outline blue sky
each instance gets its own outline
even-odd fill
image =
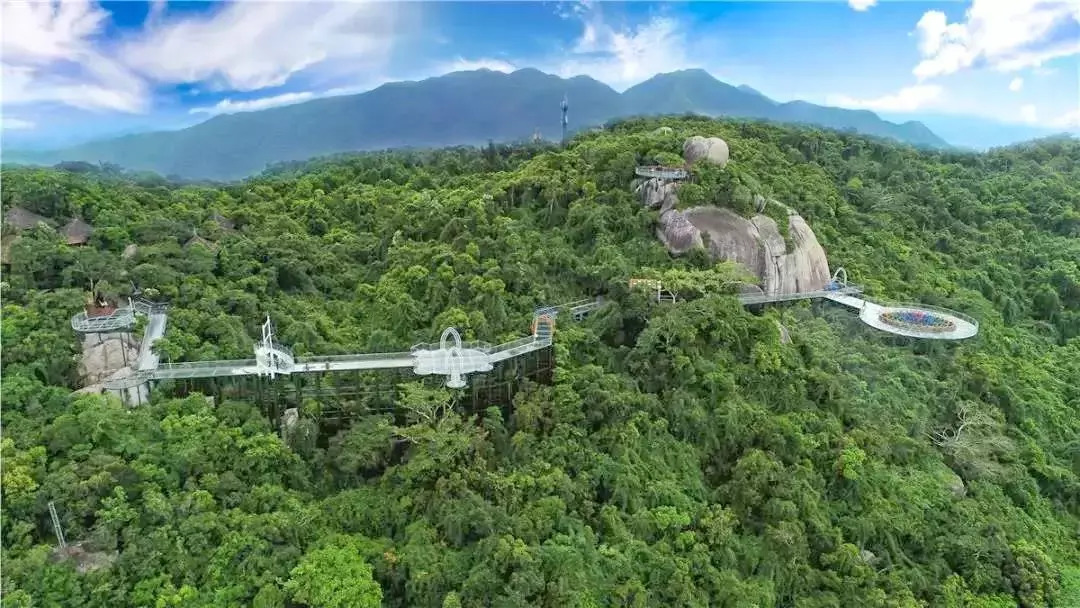
[[[619,3],[611,2],[256,2],[11,1],[2,4],[2,124],[5,145],[47,145],[108,134],[191,125],[218,114],[269,107],[330,95],[362,92],[387,81],[420,79],[460,69],[534,67],[564,76],[587,74],[621,91],[660,72],[701,67],[727,83],[747,84],[780,101],[796,99],[904,116],[960,114],[1059,130],[1080,131],[1080,0],[1001,0],[937,3],[861,0],[798,2]]]

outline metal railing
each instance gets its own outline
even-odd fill
[[[590,312],[598,308],[603,302],[601,299],[582,301],[581,303],[570,305],[570,311],[574,320],[581,320]]]
[[[71,318],[71,329],[81,333],[104,333],[132,327],[135,321],[133,311],[129,308],[122,308],[114,311],[108,315],[104,315],[92,317],[88,316],[85,311],[78,313]]]
[[[157,303],[141,298],[130,299],[131,307],[135,312],[146,315],[163,313],[167,310],[168,306],[162,303]]]
[[[737,296],[738,300],[744,305],[799,300],[804,299],[825,298],[831,295],[856,295],[862,293],[861,287],[853,286],[849,286],[831,290],[821,290],[784,294],[741,294]]]
[[[108,315],[89,317],[85,311],[78,313],[71,318],[71,329],[81,333],[104,333],[131,328],[135,323],[135,314],[147,315],[164,314],[167,310],[167,305],[153,302],[140,298],[129,298],[128,306],[118,308]]]
[[[685,179],[689,177],[689,172],[685,169],[676,167],[656,166],[639,166],[635,168],[635,174],[640,177],[649,178],[672,179]]]
[[[536,341],[536,337],[531,335],[512,341],[501,344],[488,351],[490,355],[507,352],[525,346],[534,344]]]
[[[489,352],[492,347],[491,343],[480,341],[469,341],[460,343],[461,350],[476,350],[484,352]],[[421,343],[414,345],[410,348],[410,353],[414,353],[421,350],[433,351],[437,350],[441,350],[442,346],[438,341],[433,343]]]
[[[390,352],[386,353],[369,353],[338,355],[316,356],[310,356],[300,357],[295,360],[297,365],[325,363],[345,362],[354,361],[376,361],[386,359],[397,359],[411,357],[413,352]]]

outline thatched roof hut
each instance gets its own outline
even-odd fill
[[[216,244],[196,234],[195,234],[183,244],[183,248],[187,249],[195,245],[200,245],[210,250],[216,249]]]
[[[215,211],[211,215],[211,220],[217,224],[222,229],[226,231],[231,231],[235,230],[236,223],[228,218]]]
[[[66,224],[62,230],[62,232],[68,245],[83,245],[87,244],[94,228],[80,218],[74,218]]]
[[[50,219],[32,212],[21,207],[13,206],[5,214],[3,220],[4,224],[18,230],[29,230],[41,223],[51,226],[55,225]]]

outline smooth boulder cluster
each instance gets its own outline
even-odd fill
[[[652,178],[636,183],[636,190],[644,206],[660,210],[657,235],[670,253],[677,255],[706,246],[704,234],[708,235],[708,253],[715,259],[737,261],[759,277],[764,294],[780,294],[819,290],[827,284],[830,276],[826,255],[808,224],[795,211],[756,193],[753,199],[757,214],[748,220],[727,209],[708,206],[684,210],[676,210],[678,181],[660,178]],[[683,143],[684,160],[689,165],[700,160],[724,167],[729,159],[729,147],[723,139],[712,137],[692,136]],[[762,213],[767,206],[779,206],[787,210],[788,218],[787,240],[781,233],[775,221]]]
[[[722,138],[694,136],[686,140],[683,149],[683,157],[688,165],[702,159],[721,167],[725,167],[729,160],[729,146]]]

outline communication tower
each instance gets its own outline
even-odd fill
[[[562,144],[566,142],[568,119],[567,115],[568,109],[568,99],[564,93],[564,98],[562,101],[561,106],[562,116],[561,120],[562,130]]]

